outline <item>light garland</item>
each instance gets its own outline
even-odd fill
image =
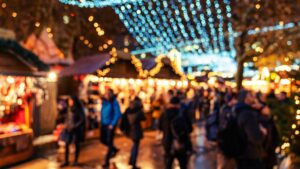
[[[184,55],[191,52],[195,55],[210,54],[222,54],[226,52],[233,58],[235,55],[233,30],[232,28],[232,24],[228,21],[231,16],[230,0],[223,0],[224,8],[221,7],[219,2],[210,0],[203,2],[196,0],[188,3],[183,0],[179,0],[175,2],[171,2],[166,0],[159,0],[155,1],[139,1],[135,3],[114,6],[115,11],[123,22],[128,31],[133,35],[145,51],[139,49],[140,53],[133,52],[136,54],[140,54],[146,51],[156,55],[161,54],[166,54],[174,48]],[[216,22],[219,25],[215,26]],[[203,8],[204,5],[207,8]]]
[[[175,74],[179,75],[182,79],[185,79],[185,77],[184,73],[180,70],[178,64],[177,66],[177,62],[173,59],[169,58],[164,55],[160,55],[155,59],[156,65],[156,66],[150,70],[149,69],[148,76],[152,77],[159,73],[160,71],[165,65],[163,62],[163,59],[166,58],[170,59],[170,65],[174,71],[175,73]]]
[[[131,58],[132,61],[131,62],[135,67],[136,69],[139,73],[139,77],[144,78],[146,78],[148,73],[148,72],[147,70],[143,70],[142,64],[141,62],[136,56],[132,55]]]
[[[130,58],[132,63],[136,69],[139,75],[139,78],[146,78],[148,74],[148,71],[144,71],[142,67],[142,63],[141,62],[136,56],[132,55]],[[108,53],[112,56],[111,57],[105,64],[105,67],[109,67],[110,66],[119,60],[118,59],[117,55],[118,56],[116,48],[112,48],[112,50]],[[99,77],[103,77],[107,75],[111,70],[111,68],[105,68],[102,70],[97,70],[97,73]]]
[[[60,2],[68,5],[72,5],[80,7],[94,8],[95,7],[103,7],[116,5],[120,4],[129,3],[135,2],[137,0],[59,0]]]
[[[112,56],[111,57],[105,64],[105,67],[111,66],[110,65],[115,63],[118,59],[117,57],[117,53],[116,48],[112,48],[112,50],[108,53]],[[107,75],[111,70],[110,68],[104,68],[103,70],[99,69],[98,71],[97,69],[97,73],[99,77],[103,77]]]

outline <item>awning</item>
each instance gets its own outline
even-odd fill
[[[8,40],[0,39],[0,74],[5,75],[26,76],[37,76],[41,75],[40,72],[44,72],[49,70],[49,67],[42,62],[38,57],[31,52],[21,47],[19,43],[13,40]]]
[[[110,55],[108,54],[100,54],[96,55],[88,57],[83,57],[78,60],[72,65],[62,70],[59,74],[60,77],[66,76],[83,75],[88,74],[92,74],[96,73],[97,70],[103,68],[108,60],[110,59]]]

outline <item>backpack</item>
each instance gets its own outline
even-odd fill
[[[238,115],[233,109],[232,112],[230,116],[227,116],[226,121],[226,126],[224,126],[219,130],[218,135],[218,144],[220,149],[226,157],[232,158],[236,158],[241,156],[246,150],[247,144],[247,140],[245,132],[242,130],[238,124]]]
[[[189,130],[187,122],[184,116],[182,111],[180,110],[178,114],[172,119],[170,125],[171,133],[173,137],[173,141],[172,146],[175,151],[179,151],[184,149],[185,147],[184,142],[183,144],[184,138],[189,135]]]

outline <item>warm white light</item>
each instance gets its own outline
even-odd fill
[[[175,86],[176,84],[176,83],[173,79],[171,82],[171,86]]]
[[[131,85],[134,84],[134,79],[129,79],[129,82]]]
[[[183,84],[180,80],[177,84],[178,87],[182,87],[183,85]]]
[[[153,86],[154,84],[155,83],[153,79],[149,79],[148,82],[150,86]]]
[[[138,79],[137,81],[136,79],[136,83],[139,85],[143,84],[142,83],[142,80]]]
[[[183,86],[186,87],[188,86],[188,81],[183,81]]]
[[[290,85],[291,83],[292,82],[288,79],[281,79],[280,82],[281,85]]]
[[[16,80],[12,77],[10,75],[7,79],[7,82],[11,84],[13,84],[15,81]]]
[[[276,73],[277,72],[281,71],[285,71],[290,72],[291,71],[291,67],[288,65],[282,65],[275,68]]]
[[[267,78],[270,76],[270,72],[268,68],[266,67],[265,66],[262,70],[262,79]]]
[[[121,83],[120,79],[115,79],[114,82],[116,85],[120,85]]]
[[[56,82],[57,80],[57,74],[54,72],[49,72],[48,77],[48,81],[51,82]]]

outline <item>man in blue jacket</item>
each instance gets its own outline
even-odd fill
[[[121,114],[120,107],[115,95],[114,94],[112,89],[108,89],[102,99],[101,120],[101,142],[107,146],[108,150],[107,154],[105,158],[105,162],[103,166],[103,168],[109,168],[109,162],[111,157],[115,156],[118,151],[118,150],[114,145],[113,140],[114,142],[114,137],[115,129],[121,116]]]

